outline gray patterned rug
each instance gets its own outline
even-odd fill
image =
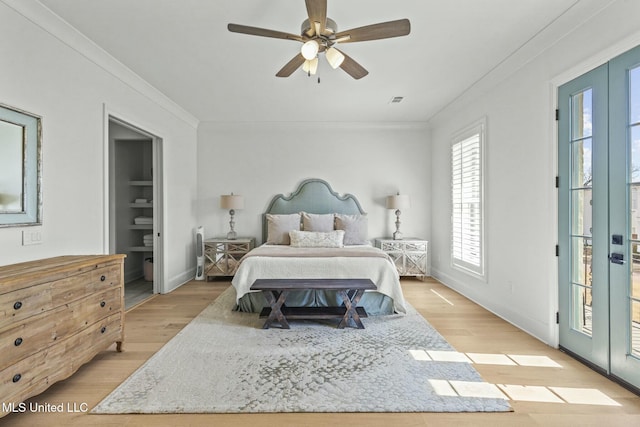
[[[469,363],[435,361],[429,355],[456,351],[410,305],[407,315],[377,316],[363,319],[365,330],[351,328],[335,329],[335,323],[292,322],[290,330],[260,329],[263,322],[256,314],[231,311],[235,301],[235,290],[231,288],[226,291],[130,377],[93,409],[92,413],[223,413],[264,412],[428,412],[511,411],[507,400],[499,397],[484,397],[487,384]]]

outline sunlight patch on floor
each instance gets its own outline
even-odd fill
[[[508,397],[502,393],[496,385],[484,382],[457,381],[449,381],[452,386],[460,396],[465,397],[492,398],[499,398],[508,400]]]
[[[539,402],[548,403],[593,405],[606,406],[623,406],[607,396],[599,390],[591,388],[575,388],[517,385],[495,384],[484,382],[476,382],[435,379],[429,379],[428,382],[436,394],[440,396],[452,397],[496,398],[514,401]]]
[[[513,366],[517,365],[517,363],[504,354],[491,354],[471,353],[467,353],[467,356],[476,364],[500,365]]]
[[[548,387],[554,392],[564,399],[567,403],[578,404],[596,405],[615,406],[623,406],[607,396],[599,390],[590,388],[576,388],[554,387]]]
[[[439,293],[433,289],[430,289],[433,293],[446,302],[451,305],[454,306],[454,304]]]
[[[546,367],[561,368],[562,366],[557,363],[547,356],[523,355],[507,355],[512,359],[518,364],[522,366],[542,367]]]
[[[499,384],[498,387],[514,401],[542,402],[551,403],[565,403],[561,398],[546,387],[542,386],[510,385]]]
[[[577,404],[609,406],[622,406],[617,402],[600,391],[593,388],[572,388],[564,387],[493,384],[483,382],[451,381],[439,379],[430,379],[429,382],[434,391],[441,396],[454,396],[488,398],[500,398],[516,401]],[[508,355],[504,354],[464,353],[453,351],[445,351],[413,349],[408,351],[414,360],[429,362],[443,362],[468,363],[547,368],[561,368],[563,367],[547,356],[531,355]]]
[[[452,351],[436,351],[426,350],[427,354],[430,356],[433,361],[444,362],[455,362],[472,363],[472,361],[463,353]]]
[[[411,349],[409,352],[414,360],[448,362],[458,362],[493,365],[516,366],[541,367],[554,368],[562,368],[562,366],[547,356],[531,355],[490,354],[484,353],[462,353],[454,351],[439,351],[433,350]]]

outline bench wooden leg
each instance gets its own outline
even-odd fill
[[[271,311],[263,326],[263,329],[268,329],[271,325],[273,323],[277,321],[283,329],[290,329],[290,326],[281,310],[284,303],[288,294],[288,291],[283,291],[279,293],[275,291],[262,291],[265,297],[271,308]]]
[[[341,329],[345,327],[350,319],[352,319],[358,329],[364,329],[364,326],[361,320],[359,315],[356,310],[359,301],[364,293],[364,290],[357,290],[352,300],[349,296],[347,292],[343,290],[338,292],[342,298],[346,309],[345,313],[337,328]]]

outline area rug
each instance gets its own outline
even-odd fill
[[[407,315],[372,316],[362,320],[366,329],[336,329],[336,322],[292,321],[290,329],[261,329],[263,322],[257,314],[232,311],[235,304],[235,289],[229,288],[159,351],[91,411],[97,414],[147,413],[248,413],[271,412],[482,412],[511,411],[510,406],[505,398],[476,393],[466,393],[462,390],[483,389],[486,384],[470,363],[450,361],[436,361],[428,355],[455,351],[431,325],[409,305]]]

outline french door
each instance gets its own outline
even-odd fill
[[[640,389],[640,46],[585,74],[560,87],[558,91],[559,231],[559,308],[560,346],[593,365],[598,369]]]

